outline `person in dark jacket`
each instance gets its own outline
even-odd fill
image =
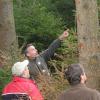
[[[71,87],[70,89],[64,92],[60,95],[58,96],[57,100],[100,100],[100,93],[97,91],[93,89],[87,88],[85,84],[87,79],[87,78],[82,65],[78,64],[73,64],[69,66],[67,71],[66,69],[65,72],[65,79],[66,77],[69,83],[70,83]]]
[[[30,75],[32,79],[36,79],[39,74],[42,74],[46,76],[50,76],[50,73],[47,66],[47,61],[52,57],[55,52],[55,51],[59,46],[60,48],[61,41],[65,39],[69,34],[67,29],[66,31],[62,32],[64,33],[57,38],[59,39],[54,40],[48,48],[48,49],[43,52],[39,54],[38,53],[37,49],[31,44],[28,44],[26,47],[25,52],[25,56],[28,58],[29,62],[29,66],[28,64],[29,67]]]

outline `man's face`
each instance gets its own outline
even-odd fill
[[[38,56],[38,53],[37,49],[33,46],[29,46],[27,49],[27,54],[26,54],[29,58],[30,59],[34,58]]]

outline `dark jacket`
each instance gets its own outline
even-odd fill
[[[100,100],[100,93],[98,91],[88,88],[83,84],[78,84],[80,85],[74,86],[70,89],[67,91],[66,91],[59,96],[57,100]]]
[[[55,50],[59,47],[60,47],[61,41],[59,39],[55,39],[57,40],[54,40],[52,44],[49,46],[47,50],[46,50],[37,57],[35,59],[29,60],[29,66],[28,64],[29,67],[30,75],[32,79],[36,79],[40,72],[40,74],[46,74],[46,76],[51,74],[50,73],[47,66],[47,61],[51,59],[50,58],[54,55]]]

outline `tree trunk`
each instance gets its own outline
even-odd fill
[[[16,38],[15,27],[14,21],[13,10],[13,0],[0,0],[0,61],[1,63],[4,58],[4,55],[6,59],[8,55],[16,51],[14,46],[16,42]],[[13,47],[13,51],[12,49]]]
[[[76,6],[77,22],[77,31],[78,35],[79,51],[79,61],[85,68],[86,74],[87,72],[88,80],[87,85],[92,88],[100,89],[100,41],[99,24],[98,18],[97,1],[95,0],[75,0]]]

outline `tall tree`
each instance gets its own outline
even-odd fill
[[[99,81],[100,77],[100,38],[98,18],[97,1],[95,0],[75,0],[76,4],[77,21],[77,31],[78,35],[79,49],[79,62],[84,65],[86,72],[87,70],[88,80],[88,86],[93,88],[100,89],[100,79]]]
[[[14,20],[13,11],[13,0],[0,0],[0,60],[2,60],[1,55],[4,54],[5,54],[6,58],[7,56],[11,50],[11,49],[15,43],[16,39],[15,28]],[[14,48],[13,51],[15,50]]]

